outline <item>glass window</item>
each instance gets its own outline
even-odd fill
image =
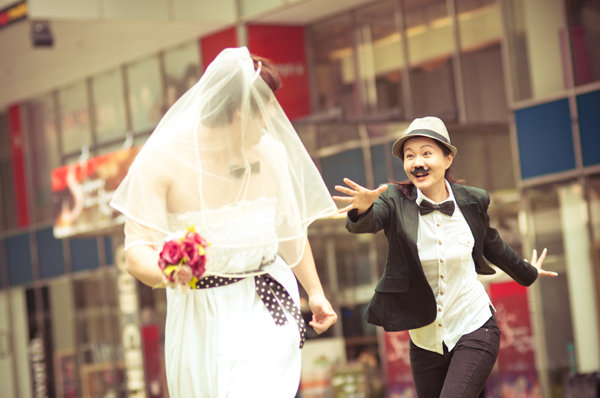
[[[18,227],[17,219],[15,198],[12,159],[8,117],[6,113],[0,112],[0,168],[1,204],[2,209],[0,218],[1,228],[4,230]]]
[[[350,116],[356,114],[358,110],[354,98],[356,75],[354,66],[355,60],[353,32],[350,13],[318,23],[310,27],[309,32],[312,51],[316,94],[315,111],[319,113],[331,112],[333,115],[346,114]]]
[[[356,14],[358,50],[358,61],[359,93],[362,107],[365,114],[374,115],[380,114],[401,118],[402,99],[401,94],[401,86],[405,62],[401,39],[396,22],[396,10],[394,1],[378,2],[371,6],[359,9]]]
[[[73,281],[73,292],[75,323],[75,336],[77,343],[77,350],[78,364],[80,371],[82,396],[124,396],[126,390],[120,325],[116,275],[113,268],[110,272],[97,272]]]
[[[592,177],[588,179],[589,194],[590,221],[592,232],[592,256],[596,269],[600,269],[600,174]],[[600,274],[596,272],[596,282],[600,287]]]
[[[576,1],[565,1],[568,20],[571,43],[571,48],[575,79],[575,84],[580,85],[600,80],[600,46],[597,45],[600,41],[600,3],[596,0],[580,0]]]
[[[92,78],[93,109],[96,126],[96,136],[100,144],[123,138],[127,130],[125,109],[124,86],[122,73],[121,69],[115,69],[106,73],[96,76]]]
[[[548,248],[548,255],[544,263],[544,269],[558,272],[559,276],[555,278],[544,278],[535,282],[534,288],[539,292],[539,301],[533,305],[540,312],[535,316],[541,324],[536,327],[536,333],[543,333],[544,337],[536,340],[544,342],[544,347],[535,347],[545,351],[546,364],[538,364],[539,368],[547,372],[551,390],[562,388],[564,376],[568,370],[567,347],[574,342],[570,299],[566,269],[566,264],[569,260],[565,250],[567,245],[566,236],[568,229],[561,220],[561,213],[568,204],[561,199],[559,193],[561,186],[544,186],[527,190],[525,194],[530,207],[529,215],[532,221],[528,224],[532,227],[531,244],[539,251]],[[530,258],[531,253],[522,253],[526,258]]]
[[[339,124],[323,124],[317,126],[317,140],[319,148],[340,145],[347,147],[348,142],[354,140],[358,141],[360,139],[358,127],[356,124]]]
[[[34,221],[39,222],[51,220],[53,216],[51,170],[61,165],[60,164],[58,136],[53,95],[49,94],[30,101],[26,105],[29,148],[31,152],[30,163],[32,170],[32,199],[34,210]]]
[[[88,96],[87,85],[85,81],[80,82],[64,88],[59,91],[60,127],[62,138],[62,154],[63,156],[75,153],[79,154],[84,146],[90,147],[92,143],[91,129],[88,105]]]
[[[466,121],[471,122],[489,122],[506,121],[508,112],[503,69],[501,46],[501,21],[498,2],[490,0],[460,0],[456,2],[461,52],[462,77],[465,101]]]
[[[452,57],[455,49],[451,27],[445,0],[434,0],[430,1],[418,0],[410,0],[403,2],[410,71],[412,104],[415,116],[436,115],[448,120],[456,120],[457,116],[454,85],[454,69]]]
[[[136,63],[132,64],[127,67],[127,73],[129,104],[131,112],[132,128],[135,133],[148,131],[153,129],[162,116],[162,104],[163,92],[160,71],[159,61],[158,57],[151,57]]]
[[[562,5],[560,0],[509,0],[504,3],[507,7],[505,20],[507,33],[510,65],[512,78],[513,100],[540,99],[559,93],[565,89],[563,55],[561,44],[566,28],[563,21]]]
[[[512,189],[516,187],[512,164],[513,164],[510,143],[509,130],[507,125],[477,125],[463,126],[448,126],[452,142],[459,150],[452,164],[452,173],[455,178],[465,180],[468,185],[480,187],[490,191]]]
[[[196,83],[200,76],[199,53],[198,43],[194,41],[187,44],[165,52],[164,57],[164,64],[166,84],[166,106],[164,112],[169,107],[184,93]]]

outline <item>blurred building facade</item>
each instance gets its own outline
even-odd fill
[[[272,59],[282,72],[284,85],[278,97],[331,190],[346,176],[368,187],[406,178],[400,162],[391,155],[391,145],[415,116],[435,115],[444,119],[459,153],[452,168],[455,176],[491,192],[491,223],[513,248],[529,259],[533,249],[549,248],[545,268],[559,273],[559,278],[542,280],[523,290],[502,274],[484,280],[501,318],[503,341],[501,355],[485,393],[491,397],[517,391],[532,397],[563,397],[563,379],[570,373],[598,372],[600,357],[599,315],[600,259],[600,45],[600,2],[592,0],[292,0],[163,1],[64,0],[50,8],[41,0],[22,2],[0,0],[0,41],[41,33],[37,48],[51,61],[53,50],[60,59],[62,33],[75,35],[93,30],[128,41],[133,21],[157,43],[144,46],[145,53],[116,53],[96,42],[97,59],[71,75],[30,76],[37,86],[22,78],[7,83],[0,104],[0,395],[8,397],[167,396],[163,365],[165,293],[142,286],[124,271],[121,221],[105,205],[128,164],[168,107],[197,80],[206,66],[223,47],[246,45],[252,52]],[[388,334],[363,322],[362,314],[385,264],[385,238],[382,234],[357,236],[345,232],[343,217],[317,221],[308,230],[320,276],[341,318],[325,336],[308,336],[301,392],[303,397],[343,397],[335,376],[353,372],[352,364],[361,363],[359,374],[369,374],[370,386],[355,385],[368,396],[412,396],[405,334]],[[67,68],[75,60],[57,59],[58,69],[48,62],[47,71]],[[3,61],[17,56],[1,44]],[[49,22],[35,29],[33,21]]]

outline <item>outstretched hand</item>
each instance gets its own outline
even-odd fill
[[[548,271],[546,271],[542,269],[542,265],[545,259],[547,253],[547,249],[545,248],[538,260],[537,251],[535,248],[533,251],[531,262],[532,265],[536,268],[538,272],[538,276],[553,277],[557,277],[559,273]]]
[[[308,305],[313,315],[312,319],[308,324],[313,327],[317,334],[323,333],[337,321],[337,315],[330,303],[325,296],[319,295],[309,297]]]
[[[338,213],[345,213],[353,209],[357,209],[359,214],[360,214],[368,210],[371,205],[375,202],[381,193],[387,190],[388,186],[383,184],[376,189],[372,190],[367,189],[347,178],[343,178],[343,182],[349,186],[347,187],[339,185],[334,186],[336,190],[349,196],[332,196],[333,199],[337,201],[349,203],[347,206],[339,210]]]

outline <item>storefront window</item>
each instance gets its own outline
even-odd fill
[[[592,233],[591,246],[592,258],[595,271],[594,277],[596,285],[600,287],[600,175],[596,175],[588,179],[589,195],[590,221]]]
[[[577,1],[565,1],[568,20],[571,43],[571,51],[576,85],[582,85],[600,80],[600,47],[597,45],[600,40],[600,3],[596,0],[579,0]]]
[[[359,94],[363,110],[366,115],[374,116],[381,115],[387,118],[393,117],[402,118],[402,87],[405,63],[401,39],[398,29],[395,1],[382,1],[356,11],[357,58],[359,85]]]
[[[530,207],[531,247],[528,251],[534,248],[540,253],[544,248],[548,248],[548,255],[544,264],[545,269],[559,273],[558,278],[546,278],[536,281],[533,287],[537,297],[533,306],[534,310],[533,317],[536,321],[534,330],[543,336],[536,338],[537,344],[536,349],[537,353],[544,352],[536,358],[544,360],[536,365],[540,372],[545,372],[549,391],[542,395],[550,397],[561,397],[557,393],[561,390],[564,377],[569,369],[569,349],[574,343],[570,297],[568,280],[572,273],[567,274],[567,268],[577,265],[570,264],[567,251],[569,226],[565,224],[568,219],[565,209],[572,208],[568,198],[561,196],[560,191],[570,186],[569,185],[547,186],[531,189],[525,192]],[[527,258],[531,258],[531,252],[522,254]]]
[[[199,55],[198,43],[194,41],[184,45],[167,51],[164,55],[164,64],[166,84],[166,97],[164,111],[169,107],[186,91],[194,85],[200,76]]]
[[[34,221],[42,222],[51,220],[53,207],[51,199],[52,191],[51,170],[60,166],[58,135],[55,115],[54,96],[49,94],[26,103],[29,148],[31,152],[29,159],[32,171],[31,173],[33,189],[31,195],[34,208]]]
[[[73,283],[73,294],[75,313],[75,335],[77,343],[77,354],[82,396],[124,396],[126,391],[122,344],[121,340],[119,312],[119,304],[116,291],[117,283],[115,272],[95,272],[87,276],[75,279]]]
[[[355,100],[355,86],[356,78],[353,27],[350,13],[345,15],[314,24],[309,30],[313,61],[315,84],[314,88],[316,92],[315,111],[322,114],[331,113],[333,118],[344,114],[349,118],[355,116],[359,110]]]
[[[6,113],[0,112],[0,185],[2,189],[0,193],[1,197],[1,214],[0,225],[3,230],[9,229],[17,227],[17,212],[13,210],[16,208],[14,186],[12,159],[8,117]]]
[[[561,0],[508,0],[502,3],[506,5],[506,16],[505,20],[507,32],[510,65],[512,78],[513,100],[542,99],[562,92],[565,88],[565,81],[564,49],[561,43],[565,40],[566,27],[564,26]]]
[[[127,78],[129,98],[129,104],[131,112],[132,124],[132,128],[134,133],[144,132],[152,130],[158,122],[162,116],[162,108],[163,88],[160,74],[159,59],[155,56],[127,66]]]
[[[62,140],[62,156],[76,159],[86,149],[92,146],[92,140],[90,118],[88,104],[88,93],[86,81],[82,81],[59,90],[60,128]]]
[[[498,2],[490,0],[458,0],[456,6],[461,52],[462,80],[464,89],[466,122],[505,122],[508,115],[503,68],[501,46],[502,29]]]
[[[472,125],[448,125],[452,143],[459,149],[452,165],[452,173],[454,178],[464,180],[469,185],[480,187],[490,191],[510,190],[516,188],[516,182],[513,171],[513,161],[508,126],[500,124],[493,125],[476,124]]]
[[[96,136],[99,144],[105,144],[118,139],[124,139],[127,129],[123,78],[121,69],[115,69],[92,78],[93,109],[96,126]]]
[[[410,0],[403,2],[406,34],[410,66],[411,96],[413,112],[416,116],[429,115],[437,115],[446,120],[456,120],[457,116],[454,83],[454,66],[452,57],[455,50],[454,40],[445,0],[424,1],[420,0]]]

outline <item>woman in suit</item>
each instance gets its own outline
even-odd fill
[[[389,331],[409,330],[411,368],[418,396],[422,398],[479,397],[498,355],[500,335],[492,304],[477,274],[492,274],[496,271],[485,262],[484,257],[505,272],[521,285],[529,286],[540,276],[556,277],[556,273],[543,270],[542,265],[546,255],[546,248],[538,259],[535,249],[530,263],[526,261],[505,243],[494,228],[490,228],[487,210],[491,199],[485,190],[455,183],[446,175],[458,150],[452,145],[445,124],[437,117],[416,118],[393,146],[393,155],[401,159],[409,182],[386,184],[374,190],[367,189],[346,178],[346,186],[339,185],[334,188],[347,196],[334,196],[335,200],[348,204],[340,212],[347,212],[347,229],[353,233],[374,233],[384,229],[388,242],[386,267],[365,314],[366,320]]]

